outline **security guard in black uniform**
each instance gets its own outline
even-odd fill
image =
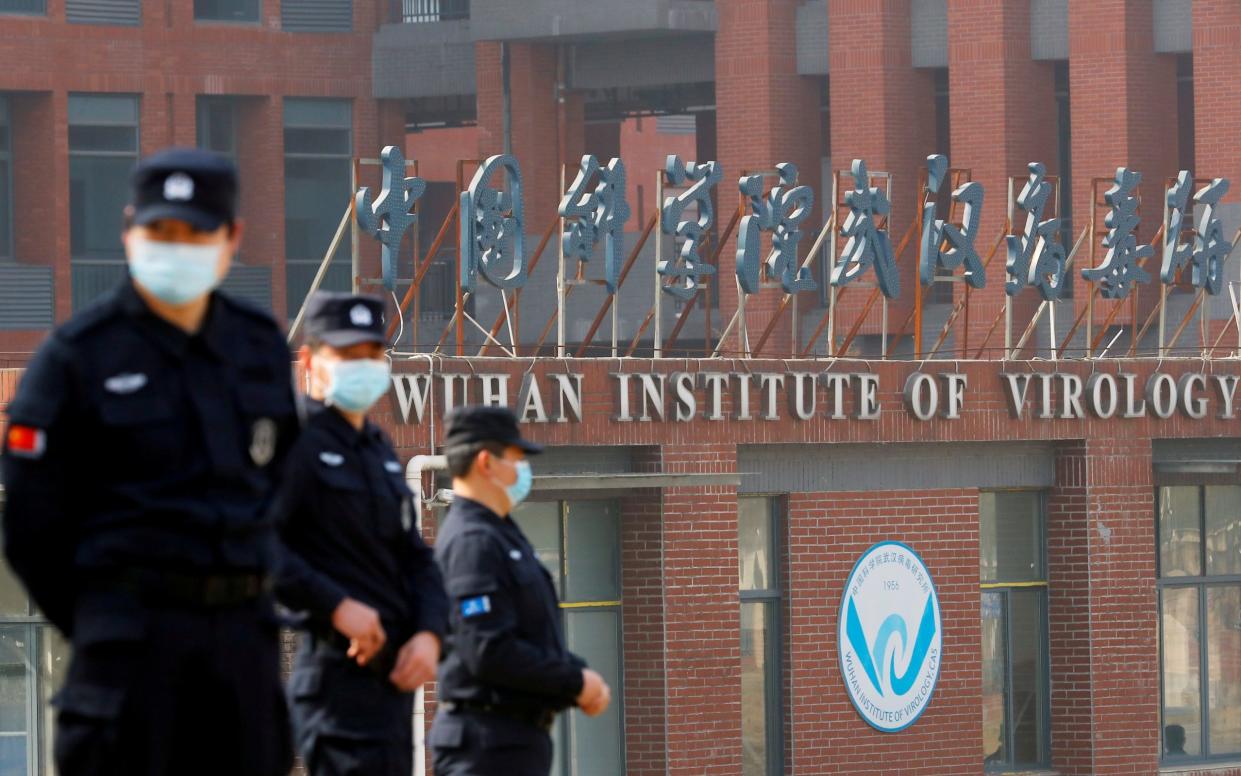
[[[279,676],[278,629],[268,588],[279,545],[267,514],[282,466],[299,428],[287,346],[272,317],[214,290],[227,271],[242,234],[236,217],[237,177],[231,162],[205,151],[172,149],[144,159],[132,173],[133,197],[122,236],[131,276],[113,292],[54,331],[33,358],[11,406],[2,464],[8,502],[4,528],[6,555],[41,611],[72,641],[73,659],[59,695],[55,753],[59,776],[162,776],[170,774],[272,776],[287,774],[292,758]]]
[[[403,469],[387,436],[365,414],[389,389],[389,365],[385,355],[382,301],[376,297],[320,292],[307,303],[306,342],[298,354],[309,384],[309,415],[303,435],[294,448],[275,508],[285,549],[276,591],[283,604],[305,614],[305,630],[288,688],[296,742],[312,776],[411,776],[413,766],[413,691],[434,676],[447,623],[447,602],[433,557],[414,524],[412,493],[403,480]]]
[[[532,476],[526,456],[542,451],[542,447],[521,437],[513,412],[499,407],[466,407],[453,410],[447,421],[445,451],[453,481],[454,498],[436,541],[435,555],[443,573],[451,607],[450,633],[438,677],[439,710],[430,735],[436,776],[548,776],[552,763],[552,744],[549,734],[557,712],[577,704],[590,717],[604,713],[610,701],[610,690],[600,675],[566,649],[554,585],[510,512],[530,491]]]

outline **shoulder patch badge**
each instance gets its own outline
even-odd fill
[[[319,460],[324,464],[331,467],[337,467],[344,463],[344,457],[338,453],[328,451],[324,451],[319,454]]]
[[[254,422],[251,432],[251,439],[249,447],[250,456],[255,465],[261,467],[266,466],[273,459],[276,448],[278,433],[276,423],[271,418],[260,418]]]
[[[488,595],[483,595],[463,600],[461,603],[461,616],[466,619],[478,616],[491,612],[491,603]]]
[[[14,424],[8,428],[6,436],[6,449],[8,454],[19,457],[37,460],[44,454],[46,446],[46,435],[44,430],[28,426]]]

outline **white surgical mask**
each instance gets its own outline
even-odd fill
[[[386,358],[378,359],[359,359],[332,361],[327,362],[325,366],[328,373],[328,383],[325,390],[325,403],[352,412],[366,412],[387,392],[389,384],[390,364]]]
[[[129,244],[129,271],[134,280],[155,297],[168,304],[179,305],[192,301],[212,291],[220,282],[217,273],[220,257],[220,245],[156,241],[142,238],[131,238]]]

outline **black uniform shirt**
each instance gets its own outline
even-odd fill
[[[63,632],[71,632],[73,601],[92,575],[125,568],[161,569],[184,573],[266,572],[275,566],[275,534],[265,516],[285,454],[296,438],[298,422],[291,381],[289,352],[279,328],[267,314],[219,293],[212,294],[204,323],[196,334],[189,334],[153,314],[129,282],[56,330],[34,356],[8,409],[10,423],[3,469],[7,500],[5,519],[6,554],[41,609]]]
[[[566,650],[554,584],[519,527],[510,519],[502,518],[480,503],[458,496],[452,503],[436,540],[435,554],[445,580],[451,607],[451,626],[438,676],[439,698],[524,708],[559,710],[573,705],[583,686],[584,661]]]
[[[274,509],[285,548],[276,593],[288,607],[308,613],[310,630],[329,635],[332,611],[347,596],[377,609],[390,643],[397,649],[414,633],[429,630],[442,638],[447,626],[447,602],[433,556],[415,526],[412,493],[404,481],[403,468],[384,432],[368,421],[359,432],[339,412],[308,401],[311,412],[304,433],[293,450]]]

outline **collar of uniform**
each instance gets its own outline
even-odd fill
[[[310,422],[320,426],[339,441],[347,445],[356,447],[366,440],[375,436],[378,430],[370,421],[366,420],[362,429],[358,430],[339,412],[334,410],[321,401],[307,397],[306,402],[306,408],[310,418]]]
[[[459,504],[463,515],[468,518],[481,520],[485,522],[494,522],[501,525],[505,523],[504,518],[482,503],[464,496],[454,495],[453,504]]]
[[[123,284],[119,292],[118,305],[123,312],[135,319],[147,318],[153,323],[149,328],[158,344],[166,350],[179,357],[183,356],[191,340],[196,337],[201,339],[216,358],[225,359],[229,351],[228,342],[237,342],[228,318],[223,312],[215,294],[211,296],[202,326],[198,332],[189,334],[154,313],[138,293],[132,280]]]

